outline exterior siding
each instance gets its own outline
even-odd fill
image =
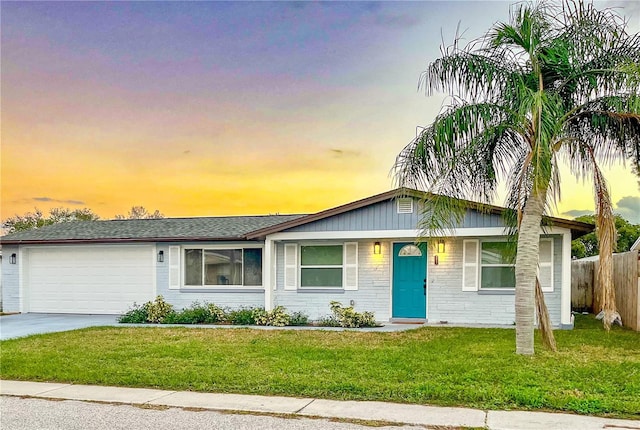
[[[330,314],[329,303],[334,300],[341,302],[343,306],[348,306],[353,299],[355,311],[373,311],[377,321],[389,321],[390,289],[390,267],[389,260],[390,254],[388,242],[381,242],[382,250],[380,256],[372,253],[374,241],[358,241],[358,290],[352,291],[337,290],[327,292],[325,288],[322,292],[284,290],[284,243],[277,243],[277,261],[276,282],[277,288],[274,292],[274,306],[282,305],[290,312],[300,311],[306,313],[312,321]]]
[[[430,322],[434,322],[492,324],[513,324],[515,320],[515,310],[514,305],[515,297],[513,293],[495,294],[491,292],[463,292],[461,288],[462,280],[462,238],[446,241],[446,254],[440,257],[439,265],[434,265],[431,257],[428,263],[428,305],[427,317]],[[545,293],[545,300],[553,325],[559,327],[561,318],[562,250],[562,238],[554,235],[554,292]]]
[[[414,202],[414,211],[410,214],[397,214],[396,200],[390,200],[378,203],[304,225],[285,230],[289,232],[349,231],[392,230],[409,230],[416,229],[420,219],[420,205],[417,198]],[[482,227],[500,227],[504,225],[501,216],[493,214],[483,214],[469,209],[459,227],[467,228]]]
[[[156,253],[162,250],[165,256],[165,262],[156,264],[156,295],[162,295],[166,301],[178,309],[182,309],[189,306],[196,301],[201,302],[214,303],[219,306],[232,308],[236,309],[242,307],[264,307],[264,291],[255,292],[259,289],[263,287],[257,287],[248,291],[239,290],[237,291],[230,291],[233,287],[224,290],[206,289],[189,290],[183,289],[169,289],[169,246],[184,246],[184,244],[175,243],[177,244],[162,243],[157,245]],[[200,243],[193,246],[201,246],[214,245],[214,243]]]
[[[2,266],[2,310],[5,312],[20,312],[20,304],[19,271],[22,263],[18,246],[4,245],[2,251],[3,251]],[[17,264],[10,264],[10,256],[14,253],[18,254],[18,259]]]

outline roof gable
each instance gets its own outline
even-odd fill
[[[387,204],[386,216],[394,218],[395,208],[393,203],[397,197],[410,197],[420,201],[427,197],[428,193],[406,188],[400,188],[313,214],[308,215],[250,233],[247,238],[262,238],[270,234],[287,231],[327,231],[393,229],[417,229],[418,222],[420,215],[418,210],[414,210],[414,214],[397,214],[405,219],[397,221],[396,226],[392,220],[387,227],[373,228],[362,228],[367,222],[367,215],[372,215],[378,205]],[[505,225],[501,217],[507,209],[499,206],[489,205],[468,201],[469,209],[460,227],[500,227]],[[573,238],[578,237],[593,230],[593,226],[585,223],[552,217],[545,217],[544,221],[550,225],[571,229]],[[375,227],[376,220],[369,225]],[[356,220],[359,216],[364,217]]]

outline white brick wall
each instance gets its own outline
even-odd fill
[[[353,299],[355,311],[373,311],[377,321],[389,321],[390,285],[389,258],[390,254],[388,242],[381,242],[382,249],[380,255],[373,255],[373,249],[374,241],[358,241],[358,291],[346,291],[340,290],[324,292],[300,291],[285,291],[283,273],[284,247],[282,243],[277,243],[277,271],[276,275],[277,289],[274,293],[274,306],[282,305],[291,312],[300,311],[305,312],[312,321],[330,314],[329,303],[334,300],[341,302],[344,306],[348,306]]]
[[[434,265],[433,257],[429,257],[428,270],[428,304],[427,317],[430,322],[446,321],[450,323],[509,324],[513,324],[515,320],[514,296],[513,292],[501,294],[492,294],[480,292],[463,292],[461,287],[462,281],[462,239],[447,239],[446,244],[446,254],[439,257],[439,265]],[[545,294],[545,299],[553,325],[560,325],[560,302],[562,241],[561,237],[554,237],[554,292]],[[434,255],[435,249],[430,249],[430,255]]]

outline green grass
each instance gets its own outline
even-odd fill
[[[291,330],[214,329],[151,327],[93,328],[5,341],[0,343],[0,376],[5,379],[146,387],[166,389],[329,398],[475,407],[486,409],[541,409],[640,419],[640,334],[617,327],[607,334],[593,317],[578,317],[576,330],[555,332],[560,350],[557,354],[544,351],[537,338],[537,355],[528,357],[514,355],[514,331],[509,329],[427,328],[398,333],[307,331]]]

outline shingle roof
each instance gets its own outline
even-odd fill
[[[245,239],[248,233],[298,218],[304,215],[269,215],[267,216],[244,216],[154,219],[134,220],[80,221],[56,224],[47,226],[37,229],[18,232],[1,237],[2,244],[20,243],[110,241],[179,240],[206,240],[223,239],[232,240]]]

